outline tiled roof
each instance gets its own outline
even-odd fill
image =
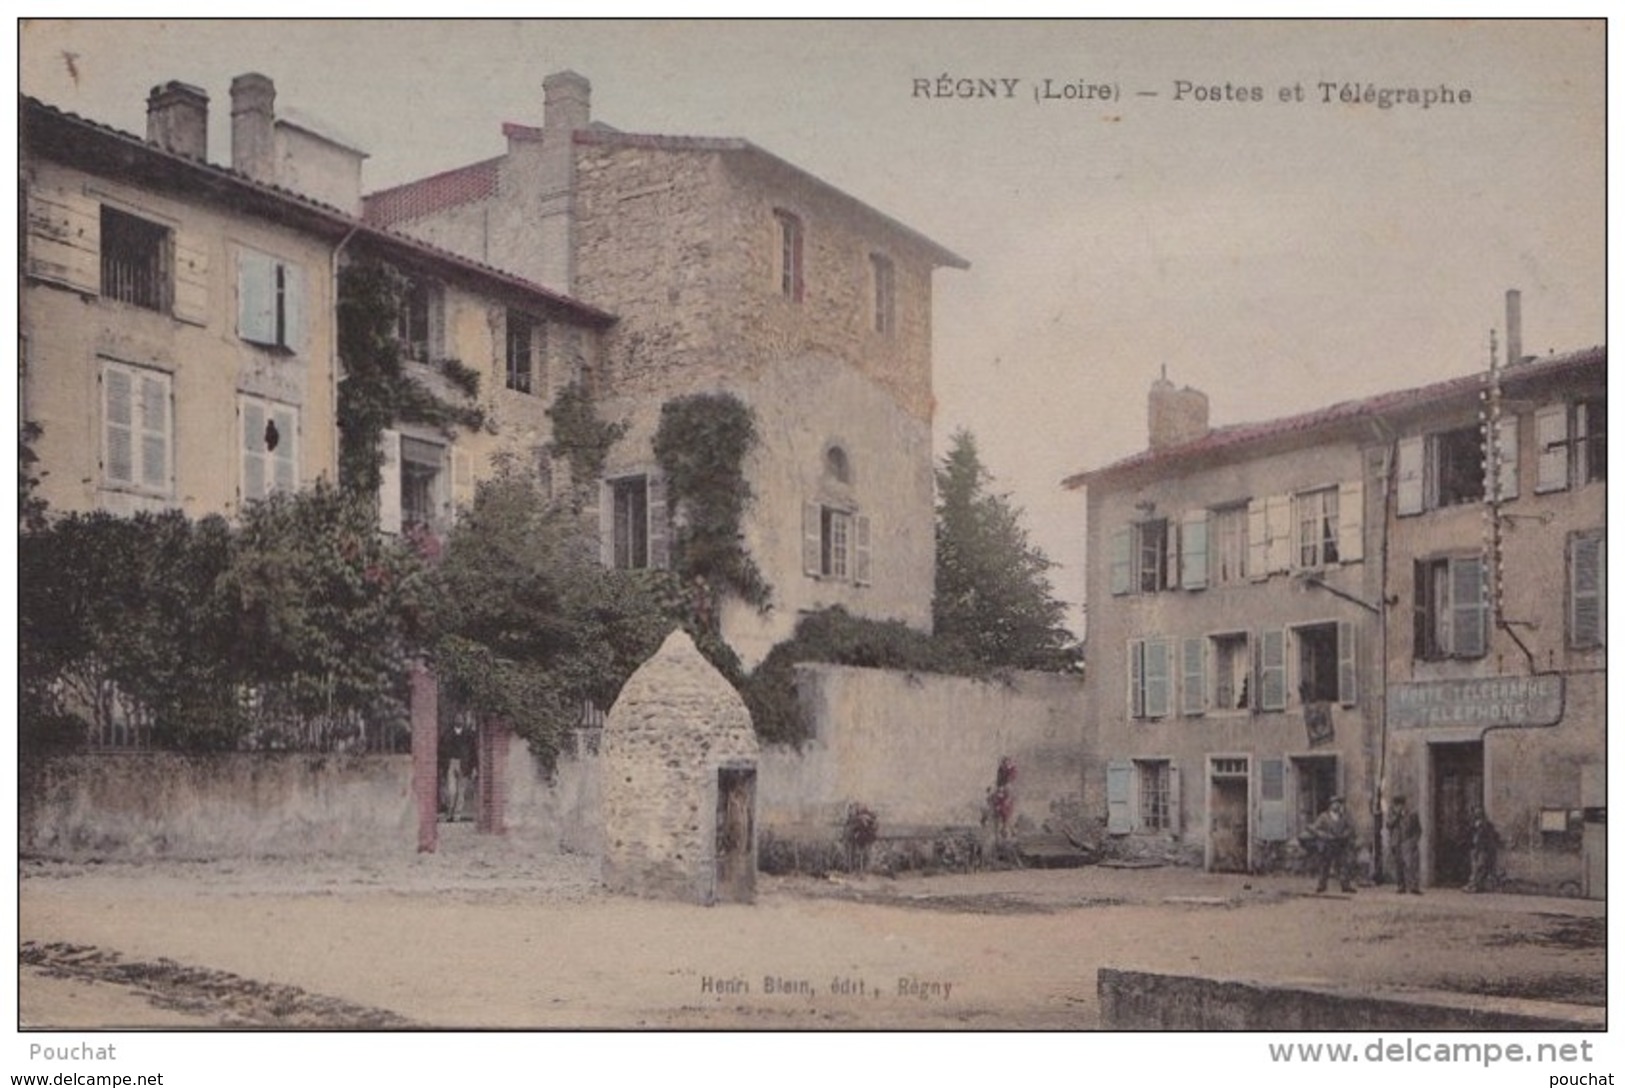
[[[1361,419],[1384,418],[1475,395],[1485,386],[1486,372],[1478,372],[1424,386],[1382,393],[1361,399],[1347,401],[1293,416],[1211,429],[1204,437],[1174,446],[1144,450],[1105,466],[1066,477],[1061,486],[1075,490],[1103,477],[1153,465],[1169,465],[1209,457],[1221,451],[1318,431]],[[1548,356],[1502,369],[1503,387],[1518,385],[1567,371],[1606,365],[1606,346],[1596,346],[1561,355]]]
[[[497,157],[447,171],[365,196],[363,200],[363,217],[372,225],[386,227],[495,195],[498,189],[499,169],[502,159]]]
[[[104,168],[118,171],[119,176],[130,177],[132,164],[143,162],[161,165],[201,186],[225,187],[235,206],[264,209],[264,214],[293,217],[301,228],[331,239],[353,239],[370,242],[397,258],[411,259],[518,293],[574,313],[585,322],[602,327],[615,321],[614,315],[513,274],[361,220],[341,210],[288,189],[256,180],[241,172],[167,150],[134,135],[63,110],[27,96],[21,96],[24,118],[22,144],[25,156],[36,145],[47,153],[63,154],[85,138],[77,136],[64,144],[68,131],[115,142],[120,160],[100,163]]]

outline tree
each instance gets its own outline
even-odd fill
[[[1064,671],[1078,667],[1082,651],[1063,623],[1066,605],[1053,597],[1047,572],[1056,565],[1031,542],[1021,523],[1021,511],[1012,505],[1008,495],[988,492],[992,478],[980,461],[973,434],[963,428],[953,435],[949,451],[937,467],[936,575],[933,614],[935,635],[988,667]]]
[[[685,604],[680,586],[668,572],[604,570],[578,516],[566,506],[548,503],[532,479],[509,463],[478,486],[475,501],[456,523],[436,573],[439,589],[432,658],[451,698],[478,714],[507,721],[545,762],[553,761],[587,700],[608,708],[631,673],[653,654],[678,621]]]

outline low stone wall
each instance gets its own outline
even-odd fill
[[[46,857],[132,859],[392,853],[416,849],[411,755],[335,755],[254,752],[195,754],[142,752],[61,755],[23,765],[19,775],[20,805],[19,852]]]
[[[1351,993],[1328,987],[1268,984],[1102,968],[1096,976],[1103,1030],[1257,1031],[1363,1031],[1382,1030],[1429,1031],[1548,1031],[1605,1030],[1606,1009],[1510,998],[1498,998],[1433,991],[1398,993]]]
[[[978,827],[986,792],[992,786],[1000,757],[1009,756],[1017,765],[1015,816],[1025,826],[1041,826],[1063,813],[1076,813],[1081,795],[1084,753],[1083,683],[1079,677],[1026,672],[989,680],[818,664],[797,667],[798,701],[811,720],[813,738],[800,748],[763,748],[759,797],[763,827],[785,838],[819,839],[840,831],[848,803],[864,803],[879,815],[882,832],[895,825]]]

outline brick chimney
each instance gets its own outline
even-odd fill
[[[273,184],[277,181],[275,147],[275,87],[272,79],[257,73],[249,73],[235,77],[231,85],[232,114],[232,168],[258,181]]]
[[[151,89],[147,105],[147,141],[168,151],[200,160],[207,159],[208,96],[202,89],[179,81],[171,81]]]
[[[1205,437],[1209,432],[1209,401],[1205,394],[1188,386],[1180,389],[1167,379],[1165,372],[1152,384],[1148,399],[1148,417],[1149,445],[1153,450],[1176,446]]]

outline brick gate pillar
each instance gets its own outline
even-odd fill
[[[507,767],[508,755],[513,732],[506,722],[498,719],[482,718],[479,725],[477,762],[478,766],[476,822],[476,832],[501,835],[506,833]]]
[[[412,794],[417,817],[417,852],[435,852],[437,845],[438,794],[439,790],[438,755],[439,724],[438,719],[438,679],[423,661],[412,663],[410,674],[410,700],[412,771]]]

